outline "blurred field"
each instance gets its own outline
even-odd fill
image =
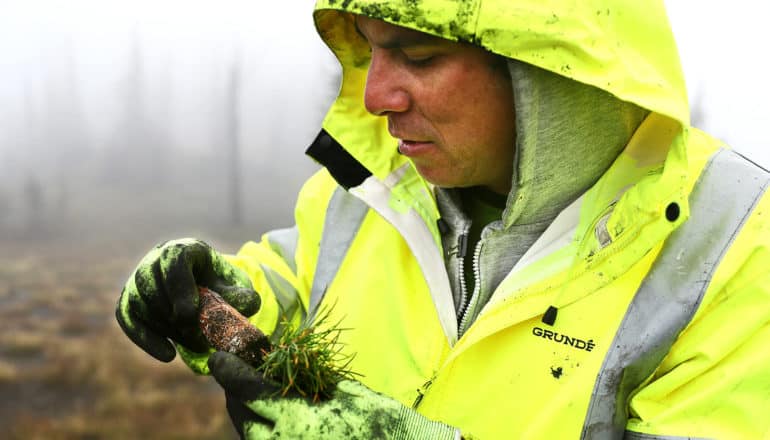
[[[156,361],[136,347],[123,335],[114,318],[114,306],[123,282],[146,248],[145,244],[88,243],[80,244],[0,239],[0,439],[231,439],[236,437],[226,414],[223,395],[213,379],[193,375],[178,358],[168,365]]]

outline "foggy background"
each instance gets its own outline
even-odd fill
[[[130,342],[118,327],[113,312],[123,284],[143,254],[161,240],[187,236],[200,237],[224,252],[235,252],[242,243],[270,229],[292,224],[292,209],[300,184],[318,167],[302,153],[318,133],[323,116],[338,89],[338,67],[315,34],[309,0],[265,2],[250,0],[201,1],[189,0],[0,0],[0,439],[173,439],[218,440],[236,437],[225,411],[223,392],[211,378],[195,376],[178,358],[169,365],[156,361]]]
[[[227,230],[251,231],[246,238],[258,238],[267,228],[290,225],[292,205],[301,182],[317,168],[303,153],[320,128],[322,117],[336,93],[338,71],[332,56],[315,35],[309,1],[275,2],[266,8],[253,1],[29,1],[0,2],[0,146],[0,232],[20,237],[46,239],[74,236],[85,240],[102,234],[151,241],[157,239]]]
[[[298,187],[316,166],[302,153],[317,132],[324,113],[336,92],[338,71],[334,60],[313,31],[310,0],[272,2],[268,5],[251,0],[197,1],[0,0],[0,234],[37,239],[76,236],[82,240],[105,233],[152,242],[163,237],[245,230],[249,239],[272,227],[291,224],[291,209]],[[679,41],[691,95],[695,124],[707,129],[764,165],[770,165],[767,134],[769,91],[760,41],[768,41],[766,6],[761,2],[735,1],[728,7],[717,1],[669,0],[670,15]]]

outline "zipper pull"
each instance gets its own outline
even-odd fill
[[[545,324],[546,324],[552,327],[555,322],[557,316],[558,310],[555,306],[551,305],[546,311],[543,316],[541,321]]]
[[[468,238],[467,234],[463,234],[458,237],[458,256],[459,258],[463,258],[465,257],[467,252]]]
[[[440,234],[444,235],[449,232],[449,226],[446,221],[442,218],[438,218],[436,224],[437,222],[437,227]]]

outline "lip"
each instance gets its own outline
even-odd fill
[[[417,157],[427,153],[431,149],[433,148],[433,142],[418,141],[404,140],[399,140],[398,151],[403,155],[409,157]]]

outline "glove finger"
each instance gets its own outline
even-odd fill
[[[280,387],[272,381],[267,379],[254,368],[235,355],[227,352],[217,351],[210,356],[208,362],[209,369],[212,375],[222,388],[234,398],[244,402],[250,401],[274,395],[280,392]]]
[[[225,301],[232,306],[242,314],[247,317],[257,313],[261,305],[261,299],[256,291],[249,287],[244,287],[236,285],[229,285],[219,281],[210,286],[213,290],[220,294]]]
[[[205,268],[211,265],[210,250],[200,242],[189,243],[181,242],[177,244],[169,245],[162,250],[159,264],[162,280],[171,305],[173,320],[181,324],[193,325],[197,322],[198,294],[198,283],[194,274],[194,268]]]
[[[161,337],[170,339],[173,341],[182,345],[193,352],[203,353],[209,351],[210,345],[198,326],[197,325],[185,325],[168,322],[167,314],[163,319],[152,317],[146,321],[142,319],[142,324],[151,332]],[[137,302],[136,306],[132,306],[132,310],[137,310],[143,307],[147,307],[140,301],[129,301],[132,303]]]
[[[258,310],[261,302],[257,292],[254,291],[252,281],[248,274],[240,268],[230,263],[225,257],[218,253],[212,252],[212,265],[215,278],[210,281],[212,288],[221,286],[237,288],[230,293],[223,291],[219,292],[226,301],[232,305],[244,315],[252,315]]]
[[[200,330],[197,323],[185,324],[174,322],[171,307],[163,280],[160,260],[156,258],[154,262],[142,266],[137,272],[134,278],[135,289],[138,294],[129,300],[132,310],[146,322],[145,326],[154,333],[179,343],[194,352],[207,352],[210,346]],[[137,295],[140,299],[135,298]]]
[[[126,286],[129,290],[134,289],[133,296],[137,301],[141,300],[144,305],[141,315],[147,321],[168,321],[171,315],[171,307],[163,281],[163,275],[161,271],[159,259],[145,264],[143,264],[138,267],[133,278],[134,284]]]
[[[264,418],[253,412],[240,401],[226,392],[225,394],[226,400],[226,407],[231,420],[241,439],[254,438],[266,438],[265,435],[255,437],[254,435],[245,436],[244,429],[253,435],[254,429],[262,428],[268,435],[274,426],[274,422]]]
[[[174,330],[174,332],[171,337],[175,341],[192,351],[200,353],[207,352],[211,345],[203,334],[199,327],[180,327]]]
[[[142,320],[133,313],[129,306],[129,295],[121,295],[116,311],[116,318],[122,330],[129,338],[133,342],[150,355],[159,360],[165,362],[170,362],[175,358],[176,352],[172,344],[164,337],[159,335],[150,329]]]

